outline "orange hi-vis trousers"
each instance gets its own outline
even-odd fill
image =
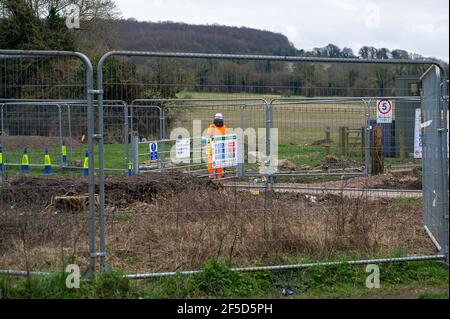
[[[212,149],[208,154],[208,170],[210,178],[222,178],[224,175],[224,169],[222,168],[214,169],[213,164],[213,158]],[[221,127],[217,127],[214,124],[209,126],[207,133],[207,137],[222,136],[226,135],[227,133],[227,129],[225,126]]]

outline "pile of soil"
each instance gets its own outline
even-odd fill
[[[122,207],[134,202],[152,202],[156,196],[179,194],[188,190],[200,191],[220,188],[220,186],[212,182],[208,179],[200,178],[192,175],[180,173],[156,173],[148,175],[126,176],[107,177],[105,181],[106,204],[111,206]],[[49,177],[34,177],[20,176],[5,183],[4,187],[0,192],[0,202],[10,206],[23,207],[44,207],[50,205],[54,196],[69,196],[86,195],[88,192],[88,179],[82,177],[72,178],[55,176]],[[96,192],[98,195],[98,186],[96,186]]]
[[[326,170],[333,169],[341,169],[354,168],[358,166],[358,162],[350,160],[344,157],[338,157],[331,155],[327,155],[323,161],[323,162],[314,168],[318,169],[322,169]]]
[[[0,139],[0,143],[5,149],[10,150],[14,150],[26,148],[31,149],[40,149],[56,147],[60,147],[60,141],[59,137],[53,137],[31,136],[2,136]],[[64,138],[65,143],[68,147],[75,148],[82,148],[83,144],[79,141],[75,139],[71,138]]]

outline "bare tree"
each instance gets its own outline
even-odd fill
[[[121,17],[120,12],[114,0],[25,0],[32,9],[36,17],[47,17],[51,9],[55,10],[57,14],[63,17],[70,14],[70,7],[75,4],[79,6],[80,10],[80,16],[81,20],[90,21],[97,19],[116,19]],[[10,0],[0,0],[0,14],[4,15],[6,14],[4,8],[7,7]]]

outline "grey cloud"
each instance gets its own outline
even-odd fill
[[[400,48],[423,55],[449,60],[449,0],[414,1],[362,0],[286,0],[277,2],[265,0],[221,0],[116,0],[125,17],[133,17],[142,21],[172,21],[199,24],[211,24],[216,23],[235,26],[244,26],[273,31],[287,35],[297,48],[310,49],[333,43],[341,47],[347,46],[357,50],[363,45],[383,46],[393,49]],[[374,6],[378,7],[380,15],[376,28],[370,28],[371,10]]]

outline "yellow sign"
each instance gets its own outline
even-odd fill
[[[67,156],[67,148],[64,144],[62,147],[62,154],[63,156]]]
[[[84,161],[84,169],[88,169],[89,167],[89,159],[87,156]]]

